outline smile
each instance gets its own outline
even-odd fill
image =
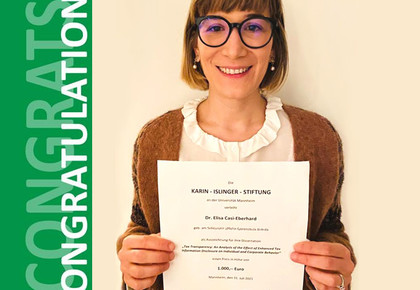
[[[219,70],[226,74],[231,75],[235,75],[242,74],[248,71],[251,67],[250,65],[250,67],[238,68],[234,69],[230,68],[218,67]]]

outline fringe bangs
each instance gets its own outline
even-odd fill
[[[245,11],[250,10],[254,11],[257,13],[262,13],[270,8],[270,0],[197,0],[196,3],[196,13],[195,17],[204,16],[211,12],[222,11],[227,13],[231,12],[235,10]]]

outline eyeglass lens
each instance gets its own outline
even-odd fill
[[[242,23],[240,31],[241,38],[245,45],[252,47],[260,47],[265,45],[270,39],[272,32],[271,24],[268,20],[261,18],[252,18]],[[204,43],[210,46],[220,46],[228,39],[230,30],[229,24],[224,19],[216,18],[204,18],[199,25],[199,31],[201,39]]]

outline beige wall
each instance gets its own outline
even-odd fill
[[[419,254],[417,247],[420,241],[415,229],[419,220],[418,208],[420,191],[417,186],[419,155],[419,105],[420,91],[418,87],[420,62],[418,32],[420,25],[417,15],[420,7],[415,1],[392,1],[328,0],[324,1],[284,0],[291,61],[289,79],[279,94],[285,102],[318,112],[331,120],[340,133],[344,143],[346,168],[346,179],[343,191],[344,220],[360,262],[354,274],[354,289],[410,289],[417,276]],[[124,229],[130,214],[132,193],[131,174],[131,161],[132,145],[138,131],[146,121],[170,109],[181,106],[185,100],[206,93],[189,90],[179,79],[183,27],[190,0],[160,1],[101,0],[93,2],[94,14],[94,63],[94,132],[94,196],[93,223],[94,245],[94,289],[118,289],[120,281],[119,265],[115,253],[115,240]]]

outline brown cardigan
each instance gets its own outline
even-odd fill
[[[294,142],[294,155],[295,161],[310,161],[310,177],[309,210],[307,236],[309,240],[336,242],[343,244],[351,251],[353,261],[356,262],[354,254],[347,235],[344,231],[344,227],[340,220],[341,216],[340,191],[344,177],[342,147],[340,138],[330,122],[320,115],[284,104],[283,108],[288,115],[291,123]],[[134,147],[132,175],[135,190],[132,209],[131,220],[125,233],[119,237],[117,244],[117,252],[121,249],[123,239],[127,236],[133,234],[148,234],[160,232],[157,180],[157,160],[178,160],[183,123],[183,116],[180,109],[167,113],[153,120],[144,126],[138,136]],[[151,289],[163,289],[161,274]],[[303,289],[314,289],[305,273],[305,284]]]

